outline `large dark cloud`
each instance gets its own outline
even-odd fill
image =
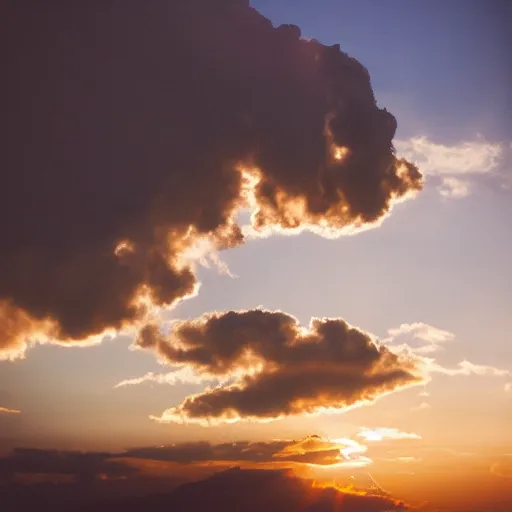
[[[157,305],[170,305],[194,292],[196,281],[192,268],[179,257],[198,237],[208,237],[218,250],[242,243],[241,229],[233,221],[236,210],[248,200],[240,167],[252,171],[255,228],[313,225],[322,229],[356,227],[379,221],[395,201],[421,188],[421,176],[415,166],[395,159],[392,142],[397,123],[392,115],[376,105],[367,69],[338,49],[300,39],[300,29],[290,26],[275,27],[243,0],[179,0],[66,2],[55,0],[21,0],[8,2],[3,10],[8,23],[7,99],[8,153],[0,193],[0,307],[11,320],[9,327],[0,329],[0,348],[12,358],[23,351],[25,341],[37,335],[69,343],[127,325],[142,315],[145,305],[135,299],[143,293]]]
[[[145,326],[137,341],[138,346],[153,349],[169,364],[188,365],[205,378],[218,377],[232,377],[233,381],[188,397],[178,406],[163,413],[162,420],[208,422],[236,420],[241,418],[258,419],[272,419],[287,415],[318,412],[326,408],[342,409],[360,402],[374,399],[383,394],[421,381],[419,369],[415,368],[415,361],[398,356],[384,346],[377,345],[369,335],[339,319],[313,319],[308,329],[303,329],[295,318],[284,313],[258,310],[210,314],[194,320],[176,322],[166,338],[155,325]]]

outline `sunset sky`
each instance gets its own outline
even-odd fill
[[[163,35],[137,46],[146,33],[164,34],[165,1],[153,0],[150,14],[135,1],[126,7],[57,7],[59,2],[9,2],[12,91],[8,97],[9,147],[6,186],[1,189],[0,303],[0,484],[3,475],[60,474],[74,471],[49,469],[52,461],[27,469],[17,448],[35,448],[41,461],[51,451],[109,452],[122,465],[159,478],[205,474],[205,467],[292,468],[297,475],[371,494],[373,488],[425,511],[512,511],[512,129],[511,4],[498,0],[251,0],[251,6],[276,26],[291,24],[300,27],[302,42],[291,28],[267,45],[266,24],[240,0],[232,14],[201,12],[203,1],[179,15],[197,24],[189,49],[167,52]],[[340,56],[339,69],[315,49],[336,44],[368,70],[377,106],[396,117],[395,157],[386,145],[387,125],[364,88],[364,73]],[[198,52],[198,70],[189,73],[188,53]],[[318,174],[325,197],[318,204],[314,178]],[[222,22],[237,28],[224,37]],[[233,41],[247,32],[239,50]],[[311,66],[325,58],[323,72]]]

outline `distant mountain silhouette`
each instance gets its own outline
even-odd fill
[[[343,493],[333,488],[323,488],[313,487],[311,481],[301,479],[284,470],[253,470],[233,468],[203,480],[184,484],[170,493],[133,498],[109,503],[96,503],[90,508],[80,509],[86,512],[93,511],[132,512],[146,510],[154,512],[274,512],[390,512],[406,510],[406,506],[384,496],[364,496]]]
[[[361,495],[346,493],[331,487],[324,488],[313,486],[313,482],[296,477],[289,470],[265,470],[232,468],[202,480],[182,484],[170,491],[120,498],[120,493],[106,494],[99,498],[96,492],[87,492],[88,486],[83,484],[57,485],[52,484],[16,486],[16,492],[4,495],[2,501],[5,512],[44,508],[53,512],[140,512],[144,511],[159,512],[396,512],[406,510],[406,506],[384,495]],[[124,483],[130,487],[130,479]]]

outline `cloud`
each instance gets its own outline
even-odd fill
[[[30,338],[43,339],[47,339],[46,332],[49,326],[43,321],[39,321],[35,320],[22,310],[14,306],[9,302],[0,300],[0,361],[7,360],[12,360],[22,356],[30,343]]]
[[[402,439],[411,439],[418,440],[422,437],[414,433],[409,433],[400,431],[395,428],[374,428],[376,429],[363,428],[356,436],[361,437],[367,441],[381,441],[385,439],[399,440]]]
[[[20,410],[8,408],[0,406],[0,413],[11,414],[20,414],[21,412]]]
[[[472,185],[472,179],[477,176],[493,173],[498,170],[506,152],[504,145],[497,143],[490,143],[480,139],[469,141],[463,141],[456,145],[447,145],[434,142],[423,136],[402,140],[396,140],[395,144],[398,154],[417,164],[425,175],[441,179],[438,189],[441,195],[448,198],[460,198],[465,197],[471,193]]]
[[[501,157],[502,151],[501,145],[489,143],[482,140],[470,141],[464,141],[457,145],[446,145],[432,142],[426,137],[422,136],[404,140],[397,140],[395,144],[398,153],[418,163],[425,174],[430,175],[458,175],[487,173],[493,171],[497,166]]]
[[[448,198],[462,198],[470,195],[471,191],[471,184],[469,181],[458,178],[452,177],[446,177],[442,179],[442,183],[439,188],[439,191],[442,196]]]
[[[428,410],[432,408],[432,406],[426,402],[423,402],[419,404],[419,405],[412,408],[411,411],[423,411]]]
[[[430,354],[441,350],[456,338],[453,333],[422,322],[405,323],[388,331],[388,336],[380,341],[339,319],[313,319],[308,328],[301,327],[296,319],[285,313],[258,309],[247,311],[209,314],[194,320],[172,322],[167,336],[156,326],[149,323],[141,332],[134,346],[155,351],[162,362],[178,368],[168,373],[158,374],[152,373],[121,381],[116,387],[152,382],[163,384],[189,383],[209,386],[197,394],[191,394],[180,404],[152,418],[158,421],[193,422],[211,426],[223,422],[233,422],[244,419],[267,421],[285,416],[347,410],[404,387],[429,382],[433,375],[457,376],[508,377],[511,371],[463,360],[451,368],[438,363]],[[411,410],[424,410],[431,407],[426,401]],[[429,393],[424,388],[419,397],[428,397]],[[376,431],[372,435],[385,435]]]
[[[425,354],[443,350],[443,345],[454,340],[455,335],[449,331],[443,330],[428,324],[419,322],[409,324],[407,323],[402,324],[397,328],[388,329],[388,337],[381,341],[392,347],[398,346],[402,343],[413,351],[418,354]]]
[[[511,392],[512,390],[512,382],[507,382],[509,383],[505,383],[504,390],[506,392]]]
[[[360,467],[364,467],[371,463],[371,459],[364,455],[367,450],[367,447],[353,440],[345,438],[341,439],[327,440],[323,439],[318,436],[310,436],[299,442],[289,443],[273,456],[278,460],[297,462],[338,468],[343,467],[348,467],[353,468]]]
[[[439,373],[450,376],[469,376],[473,375],[482,376],[492,376],[497,377],[510,376],[512,372],[491,366],[474,364],[466,360],[465,360],[458,363],[457,368],[446,368],[439,365],[434,362],[430,363],[430,367],[429,371],[433,373]]]
[[[190,368],[185,367],[176,371],[163,374],[156,374],[150,371],[141,377],[122,380],[113,387],[117,388],[136,385],[148,382],[154,382],[160,384],[167,384],[171,385],[188,383],[189,384],[201,384],[205,382],[203,378],[193,373]]]
[[[278,440],[263,442],[250,442],[246,441],[225,443],[215,445],[208,442],[192,442],[156,447],[134,448],[116,455],[118,460],[129,459],[138,459],[171,462],[181,464],[189,464],[210,463],[265,464],[274,463],[280,467],[302,465],[325,467],[348,468],[363,467],[371,463],[371,459],[363,455],[368,450],[365,446],[350,439],[327,440],[314,435],[300,441],[286,440]]]
[[[0,475],[6,481],[13,481],[21,475],[68,475],[76,481],[88,481],[147,476],[147,469],[162,463],[162,467],[167,468],[167,476],[182,473],[194,474],[193,469],[210,467],[218,470],[235,464],[250,468],[293,468],[298,470],[306,468],[363,468],[373,461],[365,455],[367,447],[351,439],[323,439],[315,434],[299,441],[291,440],[277,440],[258,442],[243,441],[215,444],[200,441],[158,446],[132,448],[119,452],[85,452],[23,448],[15,448],[12,453],[0,458]]]
[[[436,362],[436,359],[427,356],[432,353],[440,351],[444,349],[445,344],[452,342],[455,338],[454,334],[448,331],[440,329],[425,323],[418,322],[409,324],[405,323],[396,328],[389,329],[387,337],[380,341],[396,354],[400,354],[404,357],[414,358],[417,367],[422,369],[423,374],[427,375],[436,374],[441,374],[449,376],[474,376],[504,377],[512,375],[510,371],[487,365],[476,364],[466,360],[460,361],[455,368],[448,368]],[[424,391],[420,396],[429,396]]]
[[[187,397],[181,404],[166,411],[157,419],[161,421],[183,421],[207,424],[236,421],[241,419],[270,420],[290,415],[306,414],[329,410],[340,410],[370,401],[395,390],[423,382],[413,357],[399,357],[384,346],[376,344],[370,336],[340,319],[312,319],[308,328],[302,327],[294,317],[281,312],[258,309],[245,311],[209,314],[194,320],[174,322],[167,337],[154,325],[145,326],[136,342],[138,347],[155,350],[161,359],[171,365],[180,365],[192,368],[196,374],[205,378],[219,377],[233,380]]]
[[[388,459],[383,459],[390,462],[410,463],[414,463],[421,462],[422,459],[417,457],[409,456],[400,456]]]
[[[136,326],[155,307],[167,308],[198,292],[195,263],[243,242],[243,235],[235,220],[241,208],[253,208],[252,225],[256,231],[292,231],[304,227],[330,236],[379,224],[396,202],[410,197],[422,187],[422,176],[414,165],[395,157],[392,142],[396,128],[396,118],[376,105],[367,70],[337,47],[301,39],[299,27],[284,25],[276,28],[244,0],[195,0],[191,2],[107,2],[101,18],[92,2],[83,4],[79,13],[72,2],[50,11],[41,3],[10,2],[7,7],[9,60],[6,75],[18,77],[8,87],[9,158],[5,169],[7,186],[1,187],[0,316],[14,318],[7,329],[0,330],[0,350],[5,358],[21,357],[32,342],[93,343],[103,335]]]

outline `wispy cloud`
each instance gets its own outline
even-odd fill
[[[367,441],[381,441],[385,439],[399,440],[400,439],[421,439],[420,435],[413,433],[403,432],[395,428],[377,428],[373,429],[367,428],[362,428],[356,436],[364,438]]]
[[[149,382],[160,384],[167,384],[171,385],[180,384],[200,384],[205,383],[204,377],[197,375],[191,368],[183,367],[178,370],[166,373],[156,374],[153,372],[149,372],[142,376],[123,380],[115,385],[114,388],[118,388],[123,387],[137,385]]]
[[[469,181],[454,177],[444,177],[442,182],[438,189],[440,194],[444,197],[449,198],[462,198],[470,195],[472,187],[471,183]]]
[[[430,394],[425,387],[419,394],[420,397],[426,397],[430,396]]]
[[[19,410],[5,407],[1,407],[0,405],[0,413],[11,414],[19,414],[22,412]]]
[[[421,404],[412,408],[411,411],[423,411],[428,410],[432,408],[432,406],[426,402],[422,402]]]
[[[397,457],[382,459],[389,462],[410,463],[416,462],[420,462],[423,460],[422,459],[418,457],[408,456],[399,456]]]
[[[388,329],[388,337],[382,340],[382,342],[391,346],[405,344],[416,353],[420,354],[424,354],[443,350],[443,345],[454,340],[455,336],[453,333],[422,322],[417,322],[413,323],[404,323],[396,328]]]
[[[511,375],[511,372],[507,370],[501,369],[491,366],[474,364],[466,360],[459,362],[456,368],[446,368],[433,362],[430,365],[429,371],[433,373],[439,373],[451,376],[468,376],[472,375],[502,377]]]
[[[512,375],[511,371],[488,365],[476,364],[464,359],[454,367],[450,368],[439,363],[430,354],[443,350],[446,344],[455,340],[455,335],[448,331],[420,322],[414,323],[405,323],[396,328],[389,329],[387,337],[380,341],[394,352],[410,358],[415,361],[417,366],[422,368],[425,375],[440,374],[451,376],[507,377]],[[423,390],[419,396],[428,396],[428,392]],[[506,383],[505,392],[509,389]]]
[[[481,138],[471,141],[464,141],[454,145],[448,145],[434,142],[424,136],[419,136],[408,139],[395,141],[395,146],[399,155],[404,157],[416,163],[425,175],[440,178],[441,182],[438,187],[440,194],[445,197],[456,198],[461,198],[470,194],[472,189],[472,181],[475,176],[488,174],[497,171],[503,159],[505,148],[502,144],[487,142]]]

